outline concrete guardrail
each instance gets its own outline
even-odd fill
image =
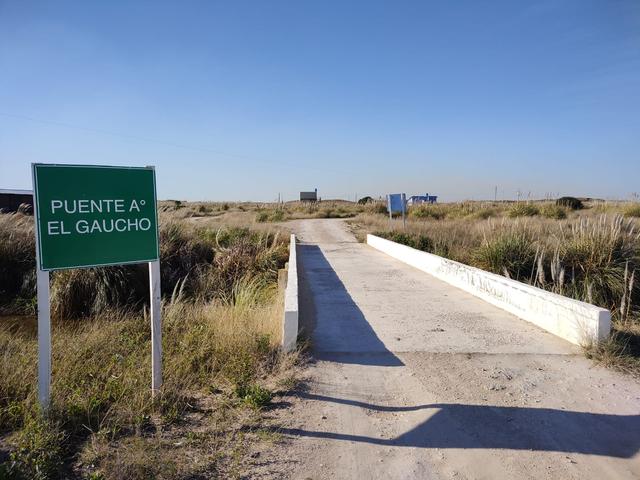
[[[284,297],[284,312],[282,338],[282,347],[284,351],[289,352],[296,348],[296,344],[298,332],[299,307],[298,304],[298,285],[297,262],[296,239],[293,233],[290,242],[290,250],[287,277],[287,282]]]
[[[574,344],[583,345],[606,339],[610,333],[611,323],[611,315],[608,310],[575,300],[535,287],[428,253],[369,234],[367,238],[367,244],[378,250],[486,301],[498,307],[540,327]]]

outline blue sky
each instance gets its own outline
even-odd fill
[[[640,3],[635,0],[495,1],[359,1],[114,1],[104,2],[0,0],[0,188],[30,188],[30,162],[156,165],[159,198],[226,200],[273,200],[280,193],[289,200],[300,190],[318,188],[322,198],[349,197],[397,192],[438,194],[444,200],[492,198],[497,185],[499,198],[515,198],[519,189],[523,196],[544,197],[548,193],[623,198],[640,191]]]

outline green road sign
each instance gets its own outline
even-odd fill
[[[155,178],[154,168],[67,165],[33,164],[33,176],[36,222],[40,268],[46,270],[146,262],[159,260]]]

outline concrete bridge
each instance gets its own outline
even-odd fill
[[[273,414],[284,439],[266,464],[255,463],[261,478],[332,479],[478,479],[517,479],[521,478],[586,479],[640,478],[640,384],[630,378],[592,364],[576,346],[483,301],[356,241],[341,220],[302,220],[291,225],[301,242],[298,251],[302,329],[311,337],[313,358],[305,373],[305,385],[287,399],[292,407]]]

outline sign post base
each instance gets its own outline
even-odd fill
[[[37,310],[38,324],[37,328],[38,338],[38,396],[41,407],[44,412],[48,409],[50,401],[51,359],[51,336],[50,313],[50,295],[49,272],[36,267],[37,285]]]

